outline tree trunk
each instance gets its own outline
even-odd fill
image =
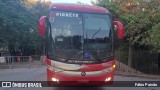
[[[132,61],[133,57],[133,50],[132,46],[129,46],[129,50],[128,59],[128,66],[132,67],[132,63],[133,59]]]
[[[160,52],[158,55],[158,74],[160,74]]]
[[[129,45],[128,58],[128,66],[132,67],[133,57],[133,51],[132,38],[130,36],[129,41]]]

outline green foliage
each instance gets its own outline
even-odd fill
[[[98,1],[97,5],[100,6],[104,7],[110,10],[114,17],[116,19],[120,20],[125,26],[125,34],[126,38],[129,38],[126,40],[129,40],[129,44],[130,46],[134,46],[135,44],[141,46],[147,46],[154,47],[153,49],[157,51],[160,50],[159,40],[158,40],[160,36],[159,28],[160,26],[159,24],[160,20],[159,15],[160,17],[160,1],[158,0],[121,0],[96,0]]]
[[[111,2],[111,0],[98,0],[98,3],[96,5],[107,8],[112,14],[114,17],[114,18],[118,18],[119,14],[118,16],[120,10],[119,9],[117,5],[119,4],[115,2]]]
[[[160,23],[159,23],[155,25],[154,25],[150,31],[148,31],[149,36],[146,40],[147,43],[148,41],[148,44],[153,46],[156,51],[157,49],[160,53]]]

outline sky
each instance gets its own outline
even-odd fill
[[[78,1],[86,4],[92,4],[89,2],[93,1],[97,1],[95,0],[50,0],[48,1],[52,1],[54,3],[77,3]],[[47,0],[46,0],[46,1],[47,1]]]

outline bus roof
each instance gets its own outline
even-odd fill
[[[101,7],[88,5],[84,4],[72,3],[53,3],[50,7],[50,11],[52,9],[65,10],[69,10],[76,11],[85,12],[100,13],[111,13],[106,9]]]

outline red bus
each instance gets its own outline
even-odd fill
[[[81,4],[77,4],[55,3],[50,6],[48,16],[42,16],[39,20],[39,34],[45,36],[45,43],[46,41],[45,48],[46,55],[47,73],[47,80],[58,84],[66,82],[66,84],[72,84],[83,84],[88,85],[93,83],[98,85],[100,82],[103,83],[112,82],[114,78],[114,70],[115,66],[114,53],[114,45],[113,41],[114,35],[114,25],[116,25],[118,29],[117,28],[118,34],[118,38],[121,39],[124,37],[124,33],[123,24],[118,21],[113,21],[112,17],[110,13],[107,9],[101,7]]]

